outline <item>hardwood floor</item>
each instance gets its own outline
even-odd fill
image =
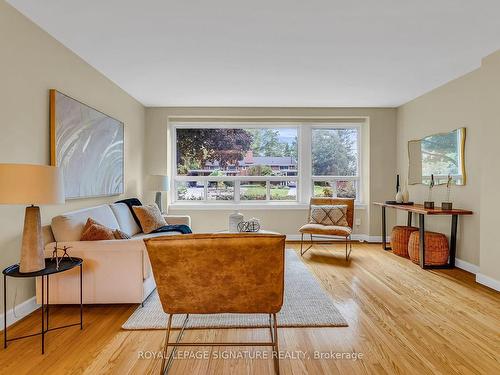
[[[500,293],[475,283],[473,275],[459,269],[432,271],[424,271],[407,260],[381,250],[378,244],[355,244],[349,264],[345,261],[342,245],[317,245],[304,256],[304,260],[330,294],[350,326],[343,328],[293,328],[279,329],[280,349],[297,358],[285,358],[280,361],[282,374],[500,374]],[[46,355],[40,355],[39,337],[11,342],[6,350],[0,349],[0,374],[138,374],[159,373],[160,359],[144,358],[160,350],[164,337],[164,331],[123,331],[120,327],[137,306],[132,305],[85,306],[83,332],[76,327],[47,333]],[[192,353],[209,356],[210,359],[176,359],[170,374],[273,374],[272,359],[249,359],[266,348],[194,348]],[[268,330],[227,330],[199,330],[188,332],[185,339],[200,341],[262,339],[268,336]],[[62,306],[51,309],[51,324],[65,324],[78,320],[78,307]],[[20,335],[39,330],[39,310],[9,329],[9,335]],[[362,359],[314,359],[315,350],[325,356],[332,352],[362,353]],[[225,354],[247,354],[246,358],[222,360],[213,358]],[[288,244],[288,248],[298,249],[298,244]],[[306,352],[307,358],[295,351]]]

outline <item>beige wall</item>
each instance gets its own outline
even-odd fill
[[[479,261],[479,206],[481,158],[480,154],[481,146],[480,138],[481,128],[481,110],[477,96],[481,82],[480,71],[476,70],[398,108],[397,117],[398,124],[397,131],[398,171],[405,179],[408,173],[408,149],[407,144],[409,140],[418,139],[431,134],[448,131],[461,127],[467,127],[465,158],[466,157],[467,185],[453,187],[452,194],[452,201],[456,207],[466,208],[475,211],[475,215],[459,218],[459,229],[457,249],[457,257],[468,262],[478,265]],[[450,230],[450,217],[428,217],[426,222],[428,229],[449,234]],[[427,188],[422,184],[409,186],[410,199],[417,202],[423,202],[427,196]],[[438,204],[445,199],[446,190],[445,186],[436,186],[432,197]],[[398,223],[404,223],[407,216],[403,213],[398,213]]]
[[[380,236],[380,212],[368,203],[388,199],[393,195],[395,180],[394,171],[396,167],[396,142],[395,138],[396,124],[395,109],[355,108],[147,108],[146,113],[146,173],[166,173],[168,156],[167,141],[167,118],[178,116],[196,116],[219,117],[229,116],[238,117],[263,116],[276,117],[312,117],[316,116],[335,117],[369,117],[369,126],[363,130],[363,138],[366,142],[365,153],[365,171],[369,183],[366,195],[366,209],[356,210],[356,215],[362,222],[360,227],[355,228],[355,232],[372,236]],[[298,229],[304,222],[307,216],[307,209],[303,208],[283,211],[279,210],[240,210],[247,217],[254,216],[260,218],[264,227],[287,234],[298,234]],[[190,210],[184,212],[192,216],[194,230],[201,232],[225,229],[227,225],[227,217],[230,211],[213,210],[205,211]],[[153,195],[148,194],[150,201]]]
[[[500,136],[500,50],[494,54],[484,59],[481,68],[450,82],[398,108],[397,115],[397,140],[398,170],[402,175],[408,174],[408,155],[407,142],[433,133],[449,131],[461,127],[467,127],[466,149],[465,153],[467,177],[467,185],[454,187],[452,191],[452,200],[455,206],[473,210],[475,215],[460,218],[457,251],[457,257],[479,267],[479,273],[495,280],[500,280],[500,255],[495,234],[497,229],[499,206],[497,195],[499,183],[498,165],[500,158],[498,143]],[[449,218],[433,218],[426,220],[429,230],[449,233]],[[411,199],[420,202],[424,200],[427,190],[423,185],[409,186]],[[435,187],[434,200],[439,203],[445,196],[445,187]],[[400,214],[397,221],[404,224],[406,215]]]
[[[500,174],[499,170],[500,156],[500,50],[483,60],[482,72],[484,85],[481,91],[484,103],[483,124],[481,139],[481,163],[482,169],[480,194],[481,198],[480,208],[481,218],[481,230],[480,273],[477,278],[479,282],[492,286],[499,290],[500,282],[500,248],[498,239],[500,204],[498,197],[500,185]]]
[[[125,196],[141,195],[142,189],[144,127],[145,113],[143,106],[98,72],[3,1],[0,1],[0,81],[1,85],[0,96],[0,163],[22,163],[49,164],[49,102],[48,89],[55,88],[104,112],[124,122],[125,126]],[[0,206],[0,269],[19,261],[20,238],[23,222],[24,206]],[[47,224],[51,217],[61,212],[103,203],[115,201],[118,197],[72,200],[61,206],[42,207],[42,221]],[[12,307],[14,302],[18,304],[34,296],[34,284],[32,280],[9,279],[8,308]]]

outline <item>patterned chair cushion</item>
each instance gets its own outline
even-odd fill
[[[329,226],[325,225],[308,223],[304,225],[299,229],[300,233],[309,234],[323,235],[340,236],[347,237],[351,235],[352,231],[350,227],[340,226]]]
[[[328,226],[335,226],[348,227],[347,216],[347,205],[310,205],[310,217],[309,224],[318,224]]]

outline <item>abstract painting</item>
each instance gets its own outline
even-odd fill
[[[51,165],[59,166],[63,171],[66,198],[71,199],[118,195],[124,193],[124,127],[123,123],[56,90],[50,90],[50,119],[51,153]]]

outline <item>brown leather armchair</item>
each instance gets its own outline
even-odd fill
[[[301,234],[301,247],[300,251],[301,255],[305,254],[313,245],[313,235],[341,237],[345,239],[345,256],[348,261],[352,249],[351,236],[353,228],[354,218],[354,199],[348,198],[310,198],[310,205],[346,205],[347,207],[346,219],[348,226],[332,226],[313,223],[308,223],[302,226],[299,230]],[[304,234],[310,234],[310,245],[303,251],[304,238]]]
[[[280,311],[283,303],[284,287],[284,260],[285,236],[265,234],[240,234],[198,234],[158,237],[144,240],[146,245],[163,310],[169,314],[161,370],[162,374],[170,368],[177,346],[270,346],[278,353],[278,337],[276,313]],[[269,327],[272,341],[266,342],[181,342],[182,335],[186,327],[190,314],[216,314],[219,313],[238,313],[269,314]],[[175,342],[169,342],[173,314],[187,314],[184,322]],[[274,356],[275,370],[279,375],[279,365],[278,356]],[[173,346],[167,361],[168,347]]]

